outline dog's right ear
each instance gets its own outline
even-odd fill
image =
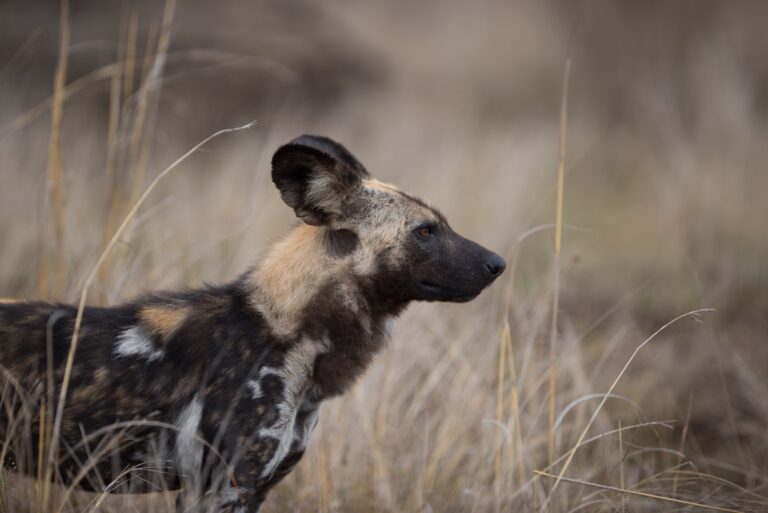
[[[335,220],[343,217],[346,198],[357,190],[363,178],[367,178],[369,174],[356,158],[343,146],[326,137],[304,135],[279,148],[272,158],[272,179],[279,191],[284,202],[294,209],[296,215],[310,225],[332,225]]]

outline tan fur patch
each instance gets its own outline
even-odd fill
[[[94,371],[93,379],[96,384],[102,384],[108,381],[110,373],[109,369],[105,367],[100,367]]]
[[[352,278],[350,258],[339,259],[329,256],[323,244],[324,228],[305,225],[301,225],[273,247],[260,266],[251,276],[251,283],[255,292],[253,299],[254,305],[265,317],[278,336],[289,337],[298,331],[302,315],[306,306],[331,279],[343,280]]]
[[[178,329],[188,317],[190,308],[184,307],[177,307],[165,305],[153,305],[140,310],[139,317],[142,323],[155,333],[160,335],[164,341],[169,339]]]
[[[9,304],[18,303],[19,301],[12,298],[0,298],[0,304]]]
[[[100,392],[104,390],[97,384],[93,383],[86,386],[74,388],[72,392],[72,402],[75,404],[83,402],[91,404],[95,403],[100,396]]]

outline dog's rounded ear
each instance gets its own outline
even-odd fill
[[[344,215],[345,200],[358,189],[362,179],[370,176],[361,163],[343,146],[326,137],[304,135],[277,149],[272,159],[272,179],[279,191],[284,202],[294,209],[296,215],[310,225],[325,225]]]

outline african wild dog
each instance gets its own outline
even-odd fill
[[[317,420],[320,402],[345,391],[387,341],[386,324],[414,300],[463,302],[473,299],[505,270],[503,258],[454,233],[441,213],[394,187],[372,179],[357,159],[341,145],[325,137],[302,136],[279,148],[272,159],[272,179],[286,202],[304,222],[268,252],[259,264],[229,284],[189,291],[154,293],[114,308],[86,308],[62,426],[61,475],[71,478],[95,446],[107,439],[107,425],[146,418],[128,431],[120,431],[121,447],[96,469],[104,484],[128,465],[149,465],[151,447],[160,451],[160,465],[182,477],[179,484],[213,490],[216,511],[255,512],[269,489],[290,471],[300,459]],[[58,393],[76,314],[72,306],[42,302],[3,302],[0,306],[0,362],[33,398],[31,430],[37,441],[37,406],[50,390],[45,391],[47,365],[51,364]],[[213,484],[214,475],[231,476],[229,489]]]

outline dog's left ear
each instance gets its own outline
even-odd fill
[[[304,135],[277,149],[272,159],[272,179],[279,191],[284,202],[294,209],[296,215],[310,225],[326,225],[343,216],[345,199],[357,191],[363,178],[367,178],[369,174],[356,158],[340,144],[326,137],[308,135]]]

